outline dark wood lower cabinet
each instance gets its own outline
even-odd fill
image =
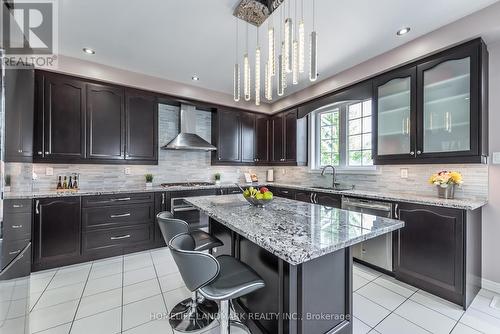
[[[80,208],[80,197],[70,197],[66,198],[49,198],[35,199],[34,204],[33,241],[33,268],[37,270],[70,264],[79,262],[81,233]]]
[[[406,203],[396,203],[396,218],[405,221],[405,227],[395,232],[394,253],[394,270],[396,278],[426,291],[463,306],[467,307],[480,289],[481,265],[481,213],[480,209],[473,211],[418,205]]]

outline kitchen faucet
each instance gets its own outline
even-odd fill
[[[331,168],[332,170],[332,188],[336,188],[336,181],[335,183],[336,175],[336,170],[334,166],[330,165],[327,165],[323,167],[321,174],[323,177],[325,174],[325,172],[327,168]]]

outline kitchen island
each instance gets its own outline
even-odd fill
[[[243,313],[243,321],[249,326],[253,333],[305,334],[328,333],[352,333],[352,258],[349,246],[402,228],[405,224],[400,221],[281,198],[277,198],[264,208],[252,207],[241,195],[193,197],[185,199],[210,218],[209,231],[223,241],[224,245],[214,251],[214,255],[228,254],[234,256],[254,269],[266,281],[266,287],[238,300],[237,306]]]

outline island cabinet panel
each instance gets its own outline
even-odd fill
[[[120,88],[97,84],[87,84],[87,141],[88,157],[91,159],[102,159],[106,160],[117,159],[124,159],[124,153],[125,149],[124,140],[125,117],[124,100],[124,90]]]
[[[238,299],[235,303],[237,312],[265,315],[269,316],[260,318],[250,317],[244,317],[243,321],[253,333],[278,334],[313,334],[336,333],[345,334],[352,333],[352,260],[350,249],[346,248],[294,266],[214,220],[210,218],[209,229],[211,234],[220,239],[225,244],[211,252],[216,256],[224,254],[234,256],[254,270],[265,282],[265,287]]]
[[[67,198],[49,198],[35,199],[34,204],[33,241],[33,268],[37,270],[55,267],[80,262],[80,249],[81,231],[80,208],[80,197],[69,197]]]
[[[461,210],[446,208],[417,205],[406,203],[398,203],[396,207],[396,218],[405,222],[405,226],[396,232],[394,271],[397,279],[415,286],[458,304],[463,305],[465,277],[464,258],[465,212]]]
[[[86,156],[85,134],[86,103],[84,82],[75,78],[44,72],[36,71],[35,112],[34,162],[81,162]]]

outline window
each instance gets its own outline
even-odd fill
[[[372,145],[372,111],[371,109],[372,99],[361,101],[352,101],[335,104],[321,108],[314,113],[313,147],[312,152],[314,165],[313,168],[320,168],[327,165],[331,165],[342,168],[371,168],[373,164],[371,153]]]

